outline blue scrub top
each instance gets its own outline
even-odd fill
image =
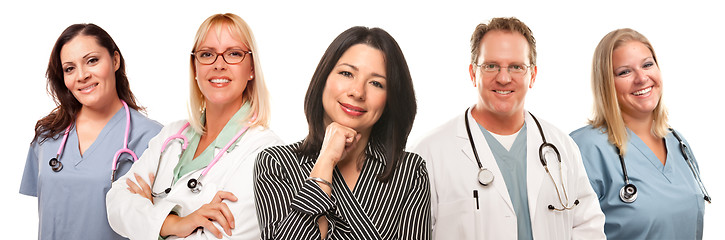
[[[642,140],[635,134],[627,129],[629,138],[624,159],[630,180],[638,189],[638,198],[632,203],[624,203],[618,195],[624,183],[622,168],[614,145],[609,143],[607,134],[589,125],[575,131],[570,134],[579,147],[590,182],[599,199],[601,208],[606,217],[604,229],[608,239],[702,239],[704,207],[704,196],[682,154],[677,140],[671,132],[665,138],[667,153],[665,166],[661,162]],[[694,155],[689,153],[695,168],[699,170]],[[690,146],[684,138],[685,145]]]
[[[48,161],[55,157],[63,138],[64,131],[53,138],[48,138],[44,142],[34,141],[30,147],[20,188],[20,194],[38,197],[39,229],[39,239],[124,239],[113,231],[108,223],[106,212],[105,199],[111,184],[112,164],[115,153],[123,147],[126,124],[125,108],[121,108],[104,127],[96,139],[81,157],[79,150],[78,136],[74,125],[69,133],[65,147],[60,158],[64,168],[59,172],[53,172]],[[129,109],[131,114],[131,124],[128,147],[139,157],[143,154],[151,138],[158,134],[163,126],[157,122],[149,119],[133,109]],[[123,176],[132,166],[132,157],[128,154],[121,154],[119,161],[116,177]]]
[[[522,240],[528,240],[533,239],[532,225],[531,225],[527,186],[527,129],[525,124],[519,132],[510,150],[506,150],[504,146],[488,131],[482,125],[478,124],[486,140],[499,168],[506,186],[516,215],[517,225],[517,239]]]

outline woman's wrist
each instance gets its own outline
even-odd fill
[[[175,235],[173,228],[180,219],[182,217],[180,217],[176,214],[172,212],[168,215],[167,216],[162,225],[159,235],[163,237],[167,237],[173,235]]]

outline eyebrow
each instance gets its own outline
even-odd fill
[[[90,52],[83,56],[82,59],[86,59],[88,56],[92,54],[96,53],[98,52],[92,52],[94,51]],[[72,62],[64,62],[61,64],[72,64]]]
[[[337,66],[339,66],[344,65],[349,67],[356,71],[359,71],[359,68],[353,65],[346,63],[342,63]],[[373,72],[371,75],[375,77],[377,77],[382,78],[387,80],[387,78],[383,75]]]

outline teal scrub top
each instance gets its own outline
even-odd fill
[[[528,200],[527,185],[527,152],[526,145],[527,141],[526,124],[523,126],[510,149],[508,150],[488,131],[482,125],[478,124],[486,140],[499,168],[506,186],[516,215],[517,225],[517,235],[519,240],[529,240],[533,238]]]
[[[604,229],[608,239],[702,239],[704,207],[704,196],[682,154],[677,140],[671,132],[664,137],[667,151],[666,161],[664,165],[638,136],[629,130],[626,154],[624,158],[630,182],[637,187],[638,195],[636,201],[629,203],[622,202],[618,194],[624,183],[623,174],[616,148],[613,144],[609,143],[607,134],[589,125],[572,132],[570,135],[579,146],[585,167],[592,186],[599,198],[600,205],[606,217]],[[694,155],[690,152],[690,157],[695,168],[699,169]],[[689,148],[691,146],[682,138]]]
[[[107,123],[89,148],[88,148],[81,157],[75,125],[71,127],[65,147],[59,160],[63,165],[61,172],[53,172],[48,161],[55,157],[63,138],[63,132],[42,142],[34,141],[30,146],[20,187],[20,194],[38,197],[39,228],[38,239],[124,239],[112,230],[107,220],[105,200],[111,184],[112,164],[115,153],[123,147],[126,124],[125,108],[121,108]],[[129,109],[131,116],[128,147],[139,157],[144,153],[149,141],[161,130],[162,125],[146,117],[133,109]],[[132,157],[128,154],[121,154],[119,161],[116,177],[123,176],[132,166]]]

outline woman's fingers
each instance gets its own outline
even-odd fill
[[[209,206],[208,210],[203,214],[206,218],[217,222],[223,229],[227,235],[231,235],[231,226],[229,222],[224,213],[223,213],[225,208],[229,215],[232,215],[225,203],[218,203],[214,204],[206,204]]]
[[[232,202],[236,202],[238,200],[236,196],[233,193],[225,191],[218,191],[210,203],[221,203],[223,199],[224,200],[228,200]]]
[[[207,220],[203,220],[201,224],[201,226],[205,228],[208,232],[209,231],[219,239],[223,238],[222,237],[222,234],[211,221]]]
[[[321,150],[321,155],[323,154],[331,158],[335,162],[339,161],[340,159],[344,158],[347,149],[353,146],[356,144],[359,134],[353,129],[342,125],[335,122],[331,122],[326,129],[326,131]]]
[[[224,230],[230,229],[235,227],[235,220],[233,215],[227,204],[222,202],[224,200],[228,200],[235,203],[238,199],[233,193],[224,191],[218,191],[213,200],[209,203],[219,207],[215,208],[220,212],[226,220],[223,222],[229,226]],[[218,221],[222,226],[222,221]],[[230,232],[227,233],[230,234]]]
[[[135,193],[140,193],[142,192],[141,188],[136,185],[130,178],[127,178],[126,181],[128,188],[132,193],[137,194]]]

